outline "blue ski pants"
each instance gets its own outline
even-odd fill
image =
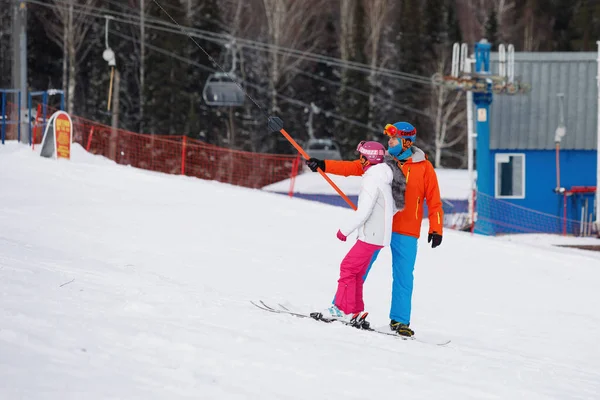
[[[392,255],[392,291],[391,300],[390,319],[406,324],[410,323],[413,286],[414,276],[414,267],[416,260],[418,243],[418,239],[414,237],[396,233],[392,233],[392,237],[390,246]],[[362,280],[366,280],[369,272],[378,255],[380,250],[377,250],[374,254]]]

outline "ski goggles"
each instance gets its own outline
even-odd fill
[[[390,137],[395,138],[407,140],[414,142],[415,136],[416,138],[416,134],[415,130],[408,131],[404,131],[399,129],[395,126],[391,124],[387,124],[384,129],[384,134]]]

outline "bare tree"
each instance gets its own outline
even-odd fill
[[[132,9],[138,9],[137,13],[130,13],[131,24],[130,25],[131,35],[133,39],[133,51],[132,58],[137,68],[137,75],[133,74],[132,78],[138,86],[137,108],[138,132],[144,132],[144,117],[145,99],[146,73],[147,43],[146,21],[152,0],[129,0],[129,6]],[[132,99],[126,94],[123,102],[129,100],[135,105],[136,101]]]
[[[145,0],[139,0],[140,4],[140,48],[139,59],[140,59],[139,68],[139,131],[143,133],[144,107],[145,99],[144,95],[145,79],[145,43],[146,39],[145,28],[145,21],[146,13]]]
[[[351,51],[354,47],[352,42],[351,42],[354,37],[352,30],[353,28],[354,12],[355,8],[353,4],[355,0],[341,0],[340,9],[340,19],[341,23],[340,32],[340,48],[342,61],[351,60]]]
[[[495,0],[495,4],[496,4],[495,8],[497,15],[498,23],[499,29],[500,27],[500,32],[506,32],[508,27],[506,26],[511,23],[507,17],[514,11],[515,7],[515,0]],[[507,39],[501,35],[500,34],[500,38]]]
[[[492,9],[495,10],[498,24],[498,38],[503,41],[510,39],[513,35],[515,28],[512,18],[516,4],[515,0],[456,0],[457,13],[463,37],[467,43],[472,44],[482,39],[485,31],[484,27]]]
[[[291,57],[290,53],[278,51],[280,47],[303,51],[312,52],[319,46],[324,28],[323,19],[319,17],[327,6],[327,0],[305,0],[301,1],[289,0],[263,0],[267,22],[269,40],[273,48],[270,54],[270,65],[271,107],[274,112],[279,110],[277,94],[287,86],[298,73],[297,69],[305,62],[303,57]]]
[[[466,129],[457,129],[465,124],[466,118],[466,111],[464,105],[464,99],[463,92],[448,89],[441,85],[432,87],[431,106],[431,114],[434,115],[434,138],[435,166],[440,168],[444,150],[453,147],[462,141],[466,136]],[[444,51],[436,62],[437,66],[437,72],[444,74],[446,67],[448,55]]]
[[[62,81],[63,89],[67,94],[67,112],[72,113],[74,106],[77,67],[79,60],[83,59],[92,46],[87,46],[83,53],[80,53],[86,38],[89,29],[92,25],[88,19],[87,11],[96,4],[97,0],[54,0],[54,6],[52,10],[54,14],[59,19],[47,18],[43,20],[43,25],[50,39],[59,46],[60,46],[63,52],[63,66]]]
[[[11,66],[12,58],[10,44],[12,25],[11,16],[12,6],[0,7],[0,87],[10,87]]]
[[[548,11],[539,6],[540,0],[525,0],[521,3],[523,8],[521,13],[521,17],[517,26],[522,26],[521,40],[522,38],[522,51],[539,51],[542,44],[548,40],[552,33],[554,22],[554,18],[547,14]]]

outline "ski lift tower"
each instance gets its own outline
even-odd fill
[[[477,173],[476,187],[478,192],[489,196],[493,195],[494,190],[491,178],[492,162],[488,151],[490,146],[489,111],[493,99],[492,90],[492,80],[484,78],[486,89],[487,90],[473,93],[473,101],[476,107],[477,145],[476,159]],[[490,75],[490,60],[491,46],[485,39],[475,44],[474,50],[475,56],[475,72],[479,74]],[[478,217],[475,221],[474,231],[477,233],[484,233],[492,231],[490,221],[487,217],[486,219],[486,213],[476,207],[476,212]],[[482,205],[482,201],[477,201],[476,206]]]
[[[440,85],[453,89],[467,92],[468,158],[469,172],[472,194],[469,199],[469,223],[472,232],[490,235],[494,232],[489,207],[485,208],[486,202],[479,197],[479,201],[475,201],[475,194],[483,194],[489,198],[494,196],[494,188],[492,177],[493,162],[489,156],[490,142],[490,127],[489,122],[490,106],[493,100],[493,94],[502,94],[513,95],[531,92],[531,86],[521,82],[514,77],[514,49],[513,45],[508,45],[508,61],[506,47],[503,43],[499,47],[499,75],[492,75],[490,69],[491,45],[485,38],[474,45],[474,56],[468,56],[468,45],[455,43],[453,48],[452,71],[450,76],[435,74],[432,78],[434,84]],[[474,105],[476,113],[476,135],[473,131],[472,110]],[[473,138],[476,138],[476,159],[473,160]],[[476,161],[477,179],[474,178],[472,161]],[[473,73],[470,65],[475,62],[475,70]]]

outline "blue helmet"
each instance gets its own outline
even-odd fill
[[[400,139],[406,139],[410,140],[414,142],[416,135],[416,128],[411,124],[407,122],[397,122],[393,124],[394,125],[389,124],[385,126],[384,133],[391,137],[396,137]]]

